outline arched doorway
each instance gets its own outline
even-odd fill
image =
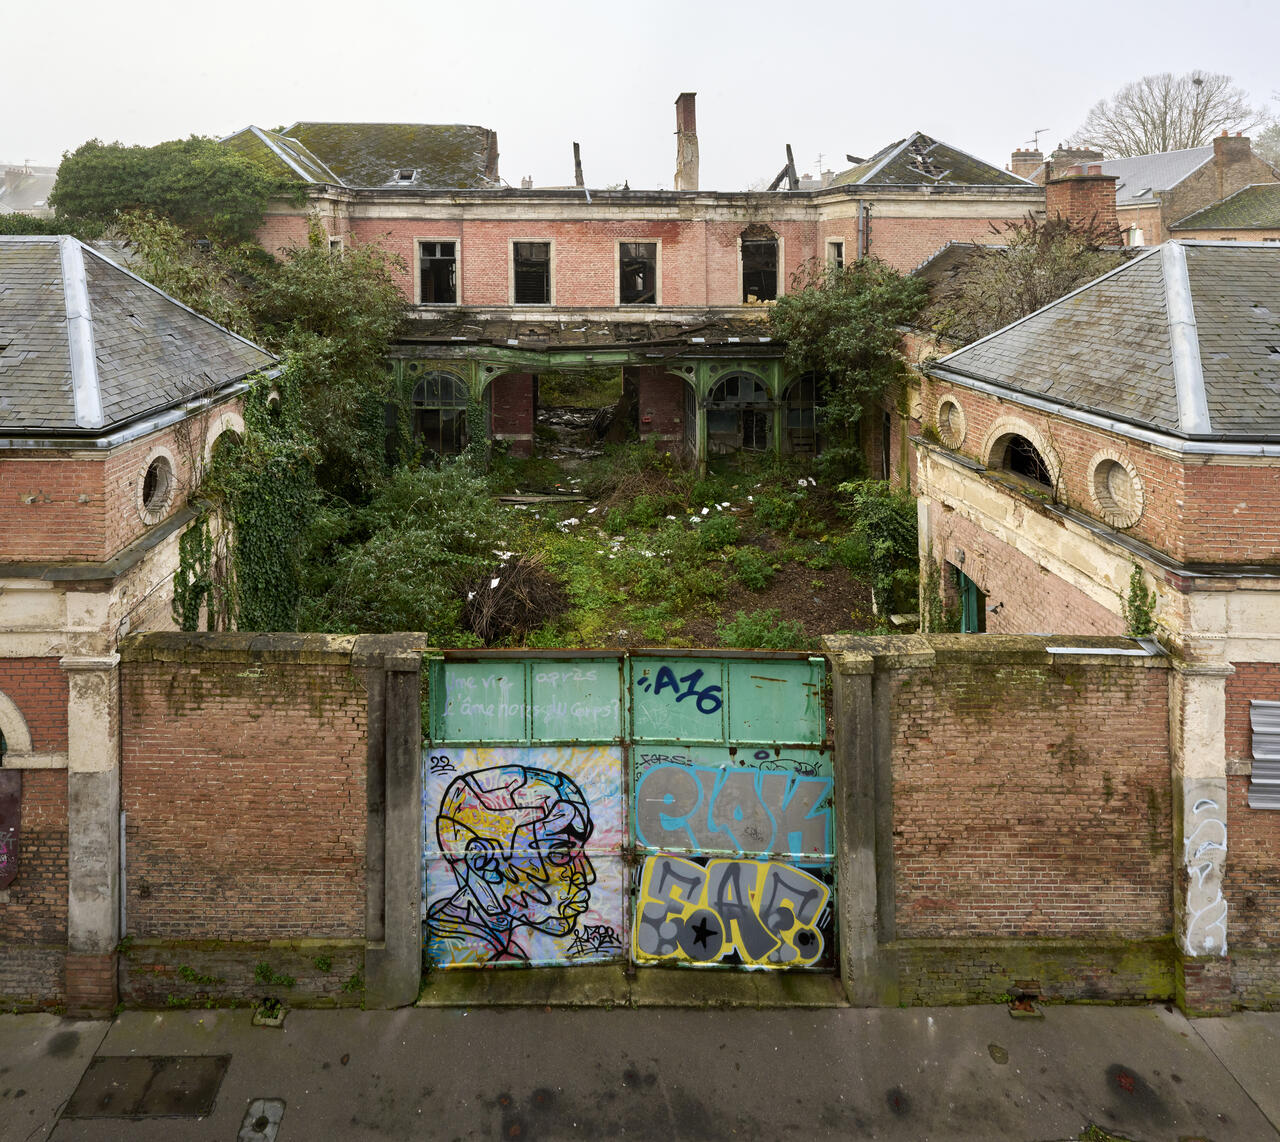
[[[760,379],[748,373],[736,372],[723,377],[712,389],[706,402],[707,445],[709,454],[727,454],[739,451],[768,451],[773,445],[773,404],[768,391]]]
[[[811,372],[794,379],[788,386],[784,394],[785,430],[784,451],[795,454],[815,454],[821,450],[821,442],[817,431],[816,412],[818,389],[817,376]]]
[[[414,440],[430,451],[443,455],[460,453],[467,445],[467,421],[466,412],[469,396],[468,386],[460,377],[448,372],[433,371],[422,377],[414,388],[411,400],[412,429]]]

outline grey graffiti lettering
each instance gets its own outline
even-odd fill
[[[642,952],[657,956],[669,955],[676,951],[681,928],[671,916],[680,916],[685,902],[698,899],[706,877],[705,869],[695,863],[673,857],[663,856],[654,858],[650,891],[652,898],[637,917],[636,937],[637,945]]]
[[[739,944],[750,960],[759,962],[776,949],[780,941],[768,931],[757,914],[751,900],[758,878],[759,866],[750,862],[733,861],[711,866],[708,888],[708,899],[726,929],[736,925]]]

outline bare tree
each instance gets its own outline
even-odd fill
[[[1081,128],[1068,140],[1070,145],[1093,144],[1110,157],[1129,157],[1207,145],[1220,131],[1248,131],[1266,121],[1264,111],[1249,104],[1247,93],[1233,84],[1229,76],[1196,70],[1178,77],[1169,72],[1144,77],[1123,87],[1110,98],[1101,100],[1090,110]]]
[[[1280,169],[1280,119],[1272,122],[1262,130],[1258,132],[1253,142],[1253,151],[1262,158],[1276,167]]]

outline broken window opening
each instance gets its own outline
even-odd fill
[[[424,241],[419,243],[420,281],[420,304],[457,304],[457,269],[456,246],[455,242],[435,241]]]
[[[827,243],[827,261],[830,268],[838,270],[844,268],[844,242],[841,240],[829,240]]]
[[[706,420],[709,452],[720,454],[742,451],[766,451],[770,449],[773,414],[768,392],[759,380],[744,372],[724,377],[715,387],[708,398]]]
[[[433,372],[426,375],[415,387],[411,402],[414,439],[429,451],[442,455],[459,454],[467,445],[467,419],[466,412],[469,396],[467,385],[461,378],[447,372]]]
[[[762,239],[749,239],[744,237],[741,242],[742,283],[743,290],[742,299],[744,304],[754,302],[777,300],[778,243],[776,238]]]
[[[791,383],[784,396],[787,435],[786,446],[789,452],[800,454],[816,454],[820,449],[816,419],[817,395],[818,387],[816,375],[808,372]]]
[[[551,246],[550,242],[513,242],[513,299],[515,304],[551,304],[550,278],[550,266]]]
[[[657,242],[621,242],[619,253],[619,300],[621,304],[656,304],[657,294]]]
[[[1032,442],[1021,435],[1012,434],[1005,443],[1001,467],[1014,474],[1046,487],[1052,487],[1052,478],[1047,464]]]

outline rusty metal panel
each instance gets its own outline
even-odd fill
[[[735,743],[817,743],[823,740],[825,732],[825,709],[823,693],[826,667],[824,658],[806,660],[729,661],[727,665],[729,708],[728,738]]]
[[[0,889],[8,887],[18,875],[21,813],[21,770],[0,770]]]
[[[674,656],[668,657],[631,657],[630,662],[630,693],[632,736],[637,741],[680,742],[723,742],[726,734],[726,714],[724,697],[726,665],[723,659]]]

